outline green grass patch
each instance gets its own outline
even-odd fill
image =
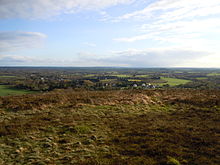
[[[149,77],[149,75],[136,75],[136,77],[143,78]]]
[[[6,85],[0,85],[0,96],[15,95],[20,95],[24,94],[35,93],[32,91],[24,90],[11,88],[10,86]]]
[[[199,72],[187,72],[193,74],[197,73]]]
[[[0,78],[16,78],[16,76],[6,76],[2,75],[4,76],[0,76]]]
[[[80,125],[76,126],[73,128],[76,133],[79,134],[86,134],[90,132],[90,127],[89,127],[85,125]]]
[[[206,77],[198,77],[195,79],[200,80],[204,80],[209,78]]]
[[[118,79],[103,79],[105,80],[101,80],[101,82],[105,82],[116,81]]]
[[[159,85],[163,85],[167,84],[171,86],[175,86],[188,83],[188,82],[192,82],[190,80],[180,79],[175,78],[171,78],[161,77],[161,79],[167,81],[166,83],[163,83]]]
[[[87,75],[82,76],[84,77],[93,77],[98,75],[95,74],[89,74]]]
[[[145,74],[141,75],[137,75],[133,76],[134,75],[120,74],[114,74],[109,76],[115,76],[121,78],[135,77],[144,78],[149,77],[149,75],[143,75]]]
[[[208,76],[220,76],[220,73],[210,73],[208,74],[206,75]]]
[[[148,105],[148,106],[151,112],[152,111],[157,111],[160,112],[158,111],[165,112],[172,112],[176,110],[176,107],[173,105],[165,105],[151,104],[152,105]]]
[[[164,75],[165,76],[171,74],[169,73],[160,73],[160,75]]]
[[[128,79],[128,81],[133,82],[140,82],[142,80],[136,79]]]
[[[131,77],[132,77],[132,75],[120,74],[113,74],[115,75],[111,75],[109,76],[114,76],[122,78]]]
[[[170,165],[181,165],[180,162],[176,159],[172,157],[168,157],[167,164]]]

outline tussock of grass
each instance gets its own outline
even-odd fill
[[[78,134],[85,134],[90,132],[90,128],[88,126],[84,125],[79,125],[77,126],[76,126],[72,129]]]
[[[176,159],[172,157],[170,157],[168,156],[167,160],[168,158],[167,163],[167,165],[181,165],[179,161]]]

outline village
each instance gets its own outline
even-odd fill
[[[219,70],[191,70],[181,69],[177,70],[171,69],[150,69],[118,68],[52,68],[28,68],[16,67],[14,68],[9,68],[6,72],[4,68],[0,68],[0,85],[6,86],[12,88],[19,90],[37,91],[42,92],[51,91],[55,89],[66,89],[70,88],[75,89],[100,90],[115,90],[138,89],[145,90],[149,89],[162,88],[200,88],[204,89],[211,88],[219,88]]]

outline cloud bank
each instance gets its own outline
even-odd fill
[[[197,60],[210,54],[209,52],[200,51],[188,49],[176,48],[163,48],[159,49],[155,49],[141,50],[130,49],[132,50],[120,51],[114,52],[113,56],[102,59],[98,59],[105,63],[108,63],[114,65],[120,66],[137,67],[178,67],[186,65],[186,63],[195,63]]]
[[[129,13],[125,14],[114,19],[113,21],[117,22],[130,21],[135,22],[135,21],[139,22],[140,26],[136,30],[139,34],[132,36],[120,37],[113,40],[123,42],[132,42],[149,39],[154,40],[180,44],[185,43],[193,39],[197,42],[192,43],[198,43],[199,40],[208,36],[212,33],[216,34],[220,34],[220,1],[218,0],[207,1],[193,0],[158,0],[160,1],[155,1],[150,4],[143,9]],[[211,41],[207,39],[205,44]]]
[[[2,32],[0,32],[0,53],[7,52],[15,51],[30,48],[34,48],[40,46],[44,40],[47,36],[45,34],[37,32],[28,32],[10,31]]]
[[[132,2],[135,0],[1,0],[0,3],[0,17],[1,19],[6,18],[46,18],[57,15],[78,12],[82,10],[97,10],[116,5],[123,4],[127,4]]]
[[[143,9],[122,15],[115,19],[115,21],[127,20],[131,19],[142,20],[157,17],[158,20],[165,22],[168,20],[172,21],[177,20],[183,19],[191,17],[201,17],[213,15],[220,14],[220,1],[218,0],[205,1],[197,0],[158,0],[154,1]]]
[[[147,47],[147,43],[156,43],[153,49],[164,47],[179,47],[179,53],[174,49],[171,51],[167,51],[165,55],[161,57],[156,54],[152,53],[154,56],[152,63],[158,66],[157,61],[161,61],[160,66],[172,66],[175,64],[180,65],[179,61],[183,61],[181,64],[195,66],[198,64],[192,62],[194,58],[203,59],[206,55],[206,61],[200,62],[199,66],[212,66],[212,64],[219,67],[215,62],[215,61],[220,59],[219,54],[220,51],[219,46],[219,39],[215,38],[220,35],[220,1],[218,0],[205,1],[197,0],[158,0],[152,2],[146,6],[139,10],[124,14],[111,20],[116,23],[131,22],[136,25],[133,30],[136,34],[129,36],[121,36],[112,40],[116,42],[125,43],[145,42]],[[191,52],[183,51],[191,48],[195,54]],[[176,54],[176,57],[171,58],[172,54]],[[135,57],[130,63],[136,60]],[[208,56],[212,53],[212,57]],[[192,59],[192,61],[188,60],[186,59]],[[149,51],[148,54],[151,54]]]
[[[166,48],[162,49],[156,49],[140,50],[132,49],[124,51],[116,51],[109,55],[106,55],[106,57],[100,56],[99,55],[85,52],[78,53],[77,58],[73,58],[65,59],[66,58],[58,59],[49,59],[33,58],[22,56],[16,56],[10,55],[0,56],[0,64],[21,65],[25,65],[46,66],[50,65],[51,66],[111,66],[115,67],[119,66],[130,67],[182,67],[187,66],[187,64],[192,63],[197,64],[198,59],[201,59],[201,57],[205,57],[210,54],[210,52],[206,52],[193,50],[189,49],[171,48],[169,49]]]

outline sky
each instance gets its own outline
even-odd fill
[[[117,0],[13,0],[0,0],[0,66],[60,66],[83,67],[157,67],[220,67],[220,0]]]

